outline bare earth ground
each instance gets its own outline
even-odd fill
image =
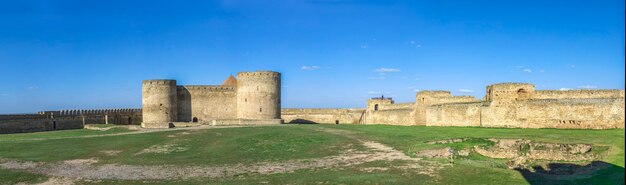
[[[422,161],[418,158],[413,158],[396,149],[374,141],[364,140],[353,135],[350,131],[328,128],[317,128],[314,130],[342,136],[356,140],[368,150],[363,151],[347,150],[338,155],[304,160],[290,160],[282,162],[263,162],[252,164],[239,164],[219,166],[184,166],[162,165],[148,166],[142,165],[106,164],[94,165],[98,162],[97,158],[67,160],[60,162],[44,162],[22,161],[0,158],[0,167],[7,169],[18,170],[47,175],[52,177],[45,184],[71,184],[75,180],[93,179],[149,180],[170,179],[185,179],[203,177],[210,177],[214,178],[235,176],[241,174],[264,174],[287,173],[303,169],[321,168],[326,169],[356,165],[374,161],[392,161],[396,160],[409,161],[404,166],[394,166],[394,168],[409,169],[415,170],[419,174],[423,174],[433,177],[437,175],[437,170],[443,168],[442,164],[429,161]],[[141,130],[132,132],[90,136],[64,137],[62,138],[82,138],[111,136],[148,133],[153,132],[171,131],[172,129],[164,130]],[[162,145],[149,147],[140,152],[152,153],[165,152],[178,149],[171,146]],[[187,127],[174,130],[185,130],[208,129],[217,127]],[[100,151],[108,155],[117,155],[118,151]],[[387,169],[364,169],[368,171],[386,170]],[[45,140],[43,139],[27,139],[31,140]],[[167,137],[176,137],[176,135],[171,135]],[[178,134],[185,134],[185,131]]]

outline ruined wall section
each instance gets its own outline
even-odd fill
[[[308,123],[331,124],[358,124],[362,122],[365,114],[365,109],[295,109],[281,109],[281,116],[285,123]]]
[[[429,126],[480,126],[481,120],[481,112],[482,102],[467,102],[465,103],[454,103],[438,104],[430,106],[426,108],[426,125]]]
[[[464,103],[473,103],[481,101],[472,96],[452,96],[449,91],[421,91],[416,94],[416,100],[414,108],[414,125],[434,125],[434,123],[428,124],[428,110],[430,106],[441,104]],[[437,122],[442,121],[446,121],[444,120],[437,120]]]
[[[141,126],[145,128],[169,128],[171,123],[177,121],[177,88],[175,80],[144,80],[142,84],[142,91],[143,121]]]
[[[185,86],[177,86],[177,102],[178,122],[197,122],[206,123],[216,119],[233,119],[237,117],[237,107],[236,100],[237,94],[234,86],[192,86],[189,85]]]
[[[236,102],[237,106],[237,118],[248,119],[281,119],[281,77],[280,73],[271,71],[258,71],[256,72],[241,72],[237,74],[237,98]]]

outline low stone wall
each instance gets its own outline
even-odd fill
[[[337,124],[335,123],[343,124],[347,123],[352,124],[357,124],[361,122],[365,113],[365,109],[281,109],[281,117],[285,123],[304,123]]]
[[[220,119],[216,120],[212,120],[211,125],[214,126],[219,126],[238,125],[278,125],[283,123],[283,120],[279,119]]]
[[[414,125],[414,116],[413,118],[414,110],[412,109],[396,109],[392,110],[369,111],[366,113],[365,124],[379,124],[400,125]]]
[[[478,102],[479,103],[468,103],[446,104],[442,104],[431,106],[426,109],[426,118],[427,126],[480,126],[481,121],[480,119],[481,109],[482,103]]]

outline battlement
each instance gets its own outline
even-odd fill
[[[90,115],[95,115],[116,114],[124,114],[141,113],[143,109],[139,108],[125,108],[123,109],[99,109],[69,110],[45,111],[38,112],[38,114],[43,115],[64,116],[69,116]]]
[[[278,78],[280,77],[280,73],[272,71],[258,71],[254,72],[241,72],[237,73],[237,78]]]
[[[154,80],[143,80],[142,83],[144,85],[176,85],[176,80],[164,79],[156,79]]]
[[[236,88],[234,86],[216,85],[185,85],[183,86],[177,86],[177,89],[197,90],[218,91],[235,91]]]

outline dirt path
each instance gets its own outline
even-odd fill
[[[357,140],[369,150],[365,151],[345,151],[339,155],[312,159],[292,160],[281,162],[265,162],[250,164],[239,164],[220,166],[179,166],[167,165],[153,166],[131,165],[112,164],[94,165],[98,160],[94,158],[88,159],[79,159],[50,163],[26,161],[20,161],[0,158],[0,168],[19,170],[48,175],[57,178],[84,179],[114,179],[133,180],[164,179],[184,179],[202,177],[212,177],[214,178],[234,176],[240,174],[264,174],[287,173],[303,169],[311,169],[315,168],[330,169],[339,167],[356,165],[379,160],[391,161],[398,160],[409,161],[408,165],[402,166],[393,166],[397,168],[410,169],[417,173],[433,176],[437,173],[435,172],[442,167],[436,163],[426,161],[422,161],[418,158],[412,158],[406,155],[402,152],[380,143],[360,139],[356,137],[348,131],[328,128],[315,128],[314,130],[340,135]]]

